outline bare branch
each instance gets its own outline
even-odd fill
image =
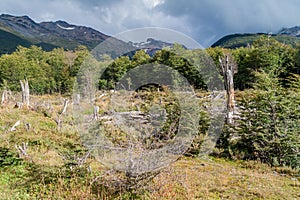
[[[12,127],[10,130],[11,131],[16,131],[17,130],[16,127],[20,125],[20,120],[18,120]]]
[[[15,147],[18,151],[19,155],[19,157],[23,158],[21,157],[27,157],[28,156],[27,151],[28,145],[27,141],[26,143],[24,142],[22,142],[22,145],[15,145]]]
[[[1,103],[2,105],[8,102],[8,92],[5,88],[2,94]]]
[[[69,99],[64,99],[64,102],[63,107],[60,113],[61,115],[66,114],[67,108],[69,101]]]

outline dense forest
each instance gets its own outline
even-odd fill
[[[77,73],[83,62],[89,53],[88,49],[84,46],[80,46],[73,51],[67,51],[61,48],[58,48],[48,52],[42,50],[42,48],[34,46],[27,48],[19,46],[15,53],[2,55],[0,59],[0,86],[17,92],[20,89],[19,80],[28,79],[30,83],[30,89],[33,94],[46,94],[59,93],[63,94],[72,92],[74,81]],[[210,48],[205,50],[218,66],[220,58],[229,53],[235,61],[238,68],[237,72],[234,77],[234,81],[235,89],[242,90],[253,88],[253,85],[256,81],[255,72],[264,72],[272,78],[278,80],[280,86],[288,89],[290,80],[300,73],[300,47],[294,48],[289,45],[284,44],[266,36],[262,36],[247,48],[243,47],[231,50],[218,47]],[[198,89],[205,89],[205,84],[199,72],[193,68],[191,63],[186,60],[169,49],[164,49],[156,52],[152,58],[142,50],[138,51],[132,56],[122,56],[112,61],[110,57],[106,56],[105,61],[98,61],[93,58],[89,59],[90,64],[85,62],[85,65],[92,65],[96,68],[107,67],[99,81],[99,89],[109,89],[113,88],[116,82],[128,71],[142,64],[153,63],[165,64],[177,70],[186,77],[193,86]],[[175,45],[176,51],[180,51],[181,45]]]
[[[200,155],[200,146],[208,132],[211,121],[206,97],[210,92],[207,83],[208,78],[203,76],[200,70],[206,66],[199,66],[200,72],[186,58],[197,52],[201,55],[208,55],[217,68],[219,77],[223,76],[220,62],[226,58],[234,68],[234,75],[233,80],[235,92],[235,105],[238,110],[235,114],[235,118],[233,123],[226,122],[221,135],[214,150],[211,154],[216,157],[223,157],[235,160],[255,160],[274,167],[287,167],[300,172],[300,108],[300,46],[293,47],[279,42],[269,36],[261,36],[247,47],[241,47],[234,49],[228,49],[217,47],[212,47],[202,50],[188,50],[176,43],[173,48],[167,48],[156,51],[152,57],[143,50],[136,51],[132,56],[124,55],[114,59],[107,55],[100,60],[90,56],[89,51],[85,46],[79,46],[73,51],[57,48],[50,51],[44,51],[41,47],[32,46],[28,48],[19,46],[15,52],[10,54],[5,54],[0,57],[0,91],[9,91],[16,93],[21,91],[20,80],[27,80],[29,84],[30,94],[35,96],[58,95],[74,100],[73,96],[74,88],[78,87],[77,81],[81,79],[78,75],[82,67],[91,71],[102,72],[97,79],[97,91],[104,93],[114,89],[120,79],[129,71],[139,66],[149,64],[157,65],[161,64],[171,67],[184,76],[193,87],[199,100],[200,107],[198,132],[191,145],[185,154],[186,158]],[[146,101],[165,101],[167,113],[170,118],[166,121],[167,125],[163,129],[153,140],[161,142],[166,136],[170,137],[168,131],[174,128],[178,119],[178,110],[175,99],[167,97],[170,91],[160,86],[164,93],[160,93],[155,90],[153,96],[146,93],[140,93],[138,97]],[[109,137],[118,144],[125,145],[123,134],[108,127]],[[97,104],[101,108],[97,112],[104,115],[109,111]],[[51,118],[51,114],[44,110],[42,112],[46,117]],[[148,105],[144,103],[138,110],[146,109]],[[0,147],[0,154],[3,153],[4,147]],[[164,97],[158,97],[159,93]],[[156,148],[152,146],[148,148]]]

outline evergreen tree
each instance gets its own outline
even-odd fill
[[[300,136],[299,131],[300,111],[299,107],[300,101],[300,94],[291,90],[286,90],[280,85],[279,80],[264,72],[255,73],[256,82],[254,85],[255,90],[251,90],[245,91],[242,99],[240,102],[241,115],[237,123],[233,128],[233,132],[231,138],[235,138],[231,144],[232,154],[237,157],[245,159],[258,159],[273,166],[290,166],[294,168],[300,168],[300,156],[299,152],[300,146]]]

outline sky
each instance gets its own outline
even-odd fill
[[[109,35],[114,35],[119,33],[137,28],[152,27],[158,27],[172,29],[188,36],[195,40],[201,45],[205,47],[209,46],[222,37],[228,34],[237,33],[251,33],[260,32],[275,33],[284,27],[291,27],[300,25],[300,0],[29,0],[0,0],[0,13],[4,14],[19,15],[27,15],[36,22],[61,20],[66,21],[72,24],[88,26]]]

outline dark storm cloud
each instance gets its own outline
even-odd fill
[[[120,0],[73,0],[72,2],[80,5],[80,7],[87,9],[93,9],[95,7],[105,7],[110,6],[118,2],[120,2]]]
[[[168,15],[181,17],[186,16],[187,18],[186,22],[194,29],[193,36],[197,38],[200,42],[209,43],[209,40],[215,40],[225,34],[240,32],[275,32],[284,27],[294,26],[300,24],[300,1],[294,0],[283,1],[279,0],[222,0],[224,1],[216,0],[177,0],[176,3],[172,0],[166,0],[164,4],[163,4],[156,8]]]
[[[208,46],[221,37],[227,34],[239,32],[275,32],[284,27],[288,27],[300,25],[300,1],[296,0],[289,0],[285,1],[279,0],[71,0],[33,0],[29,1],[17,0],[12,1],[8,0],[0,0],[0,12],[16,15],[28,15],[37,21],[45,21],[62,19],[72,23],[90,26],[98,30],[108,34],[114,34],[134,28],[139,28],[152,26],[175,29],[188,35],[195,39],[203,45]]]

